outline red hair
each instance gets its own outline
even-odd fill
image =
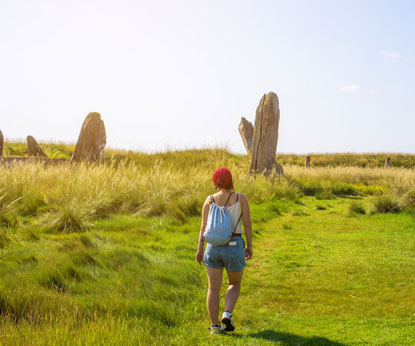
[[[214,184],[216,188],[228,188],[232,187],[232,175],[229,169],[225,168],[219,168],[214,172],[212,176],[213,184]]]

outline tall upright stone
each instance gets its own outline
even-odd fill
[[[306,156],[305,164],[305,168],[310,168],[311,162],[311,158],[310,156]]]
[[[390,157],[386,157],[385,159],[384,168],[387,169],[391,167],[391,159]]]
[[[245,119],[247,118],[242,117],[240,123],[238,127],[239,132],[242,138],[243,142],[248,154],[252,154],[252,148],[253,138],[254,128],[251,122]]]
[[[273,170],[278,174],[283,174],[283,167],[276,163],[276,154],[278,138],[278,134],[280,115],[278,96],[274,92],[270,92],[262,97],[256,111],[256,115],[253,138],[252,160],[250,168],[250,173],[260,173],[264,172],[268,176]]]
[[[28,137],[27,135],[27,152],[28,156],[43,157],[47,157],[46,153],[43,151],[33,136],[29,135]]]
[[[4,142],[4,138],[1,129],[0,131],[0,159],[3,155]]]
[[[79,137],[75,149],[74,153],[71,159],[71,162],[79,162],[83,161],[92,162],[101,162],[103,158],[105,145],[106,145],[106,135],[105,126],[100,114],[95,112],[91,112],[93,113],[89,113],[83,123]]]

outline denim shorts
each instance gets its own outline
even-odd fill
[[[225,267],[227,271],[232,272],[237,272],[243,270],[246,264],[245,259],[244,239],[240,236],[233,236],[231,240],[236,242],[236,245],[215,246],[208,243],[206,249],[204,253],[204,264],[210,267],[220,269]]]

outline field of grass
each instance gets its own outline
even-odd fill
[[[390,157],[392,166],[394,167],[411,168],[415,168],[415,155],[411,154],[395,153],[328,153],[323,154],[319,153],[311,153],[307,155],[287,154],[278,154],[277,156],[278,162],[284,166],[287,165],[291,165],[304,166],[306,156],[310,156],[311,162],[311,167],[352,167],[383,168],[384,166],[386,157]]]
[[[415,154],[393,153],[312,153],[300,155],[299,154],[277,153],[277,161],[284,166],[304,166],[305,162],[306,156],[310,156],[311,160],[311,167],[340,167],[383,168],[386,157],[390,157],[392,166],[398,168],[415,168]],[[40,143],[40,145],[47,155],[52,158],[70,158],[75,148],[75,144],[55,143]],[[22,141],[15,142],[5,142],[4,156],[25,156],[27,152],[27,144]],[[125,158],[125,152],[111,149],[106,151],[107,160],[113,157],[120,157]],[[137,158],[137,153],[129,153],[129,159]],[[247,155],[237,155],[244,158]],[[167,156],[170,154],[160,155]]]
[[[375,168],[339,167],[306,169],[296,166],[285,166],[286,177],[269,179],[248,176],[249,159],[245,156],[231,154],[221,148],[152,154],[112,151],[104,165],[96,166],[70,166],[44,167],[38,164],[0,168],[0,345],[333,345],[415,345],[415,335],[415,170],[400,168],[386,170]],[[236,332],[217,336],[210,336],[207,329],[209,325],[205,304],[207,281],[204,268],[194,261],[200,222],[200,209],[205,197],[213,191],[210,175],[219,166],[228,166],[233,172],[237,190],[245,193],[251,203],[254,234],[254,256],[247,266],[240,299],[234,312]]]

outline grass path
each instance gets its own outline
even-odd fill
[[[26,228],[8,233],[9,242],[1,251],[0,314],[9,305],[22,314],[26,311],[19,301],[39,309],[36,315],[46,319],[38,324],[0,320],[0,345],[238,345],[327,345],[331,346],[356,345],[415,346],[415,225],[413,217],[407,213],[349,216],[350,199],[318,200],[313,197],[306,197],[297,202],[276,201],[251,206],[254,229],[254,256],[247,266],[240,299],[234,312],[236,332],[227,334],[210,336],[207,329],[209,325],[205,304],[207,281],[204,267],[196,265],[194,258],[200,218],[194,217],[181,224],[165,218],[152,218],[118,215],[98,221],[93,230],[80,234],[41,234],[37,237],[29,237]],[[56,317],[48,323],[46,312],[49,306]],[[369,197],[360,202],[369,204]]]
[[[202,338],[194,336],[188,339],[189,344],[227,345],[415,345],[415,239],[415,229],[412,217],[406,214],[350,217],[347,210],[348,200],[316,201],[310,198],[303,206],[292,206],[291,211],[275,217],[259,225],[260,236],[255,241],[255,255],[247,269],[240,300],[234,313],[237,330],[232,334]],[[253,210],[257,220],[277,207],[268,205]],[[197,328],[197,333],[208,334],[205,330]],[[208,323],[206,317],[203,322]]]

